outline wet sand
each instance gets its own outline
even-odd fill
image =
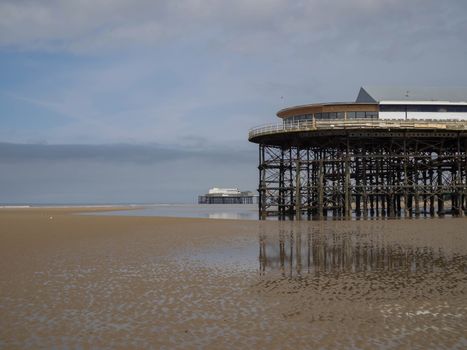
[[[357,222],[335,222],[291,223],[146,217],[108,217],[72,215],[77,209],[1,209],[0,215],[0,348],[167,348],[269,348],[273,349],[296,348],[465,348],[467,344],[467,219],[439,219]]]

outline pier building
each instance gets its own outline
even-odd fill
[[[250,191],[241,191],[237,188],[219,188],[216,187],[209,189],[208,193],[204,195],[198,197],[198,203],[201,204],[255,204],[257,201],[257,197]]]
[[[281,219],[300,219],[392,217],[463,215],[467,212],[467,89],[409,88],[383,88],[361,87],[355,102],[320,103],[288,107],[277,112],[280,123],[255,127],[249,131],[249,141],[259,144],[259,214],[261,219],[271,216],[277,216]]]

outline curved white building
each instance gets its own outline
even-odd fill
[[[380,87],[362,87],[355,102],[360,103],[375,103],[379,105],[378,119],[415,119],[424,120],[428,119],[439,120],[467,120],[467,89],[459,88],[402,88]]]

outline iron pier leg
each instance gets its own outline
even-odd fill
[[[297,220],[301,220],[301,191],[300,166],[300,162],[299,157],[297,157],[296,162],[296,185],[295,183],[296,188],[295,201],[295,210],[296,218]],[[299,155],[300,150],[298,148],[297,151]]]

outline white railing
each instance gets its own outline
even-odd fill
[[[355,119],[351,120],[323,120],[290,122],[264,125],[255,127],[249,130],[249,139],[263,135],[287,132],[324,130],[337,129],[376,129],[380,128],[401,129],[428,129],[451,130],[467,130],[467,120],[393,120],[375,119],[371,120],[367,119]]]

